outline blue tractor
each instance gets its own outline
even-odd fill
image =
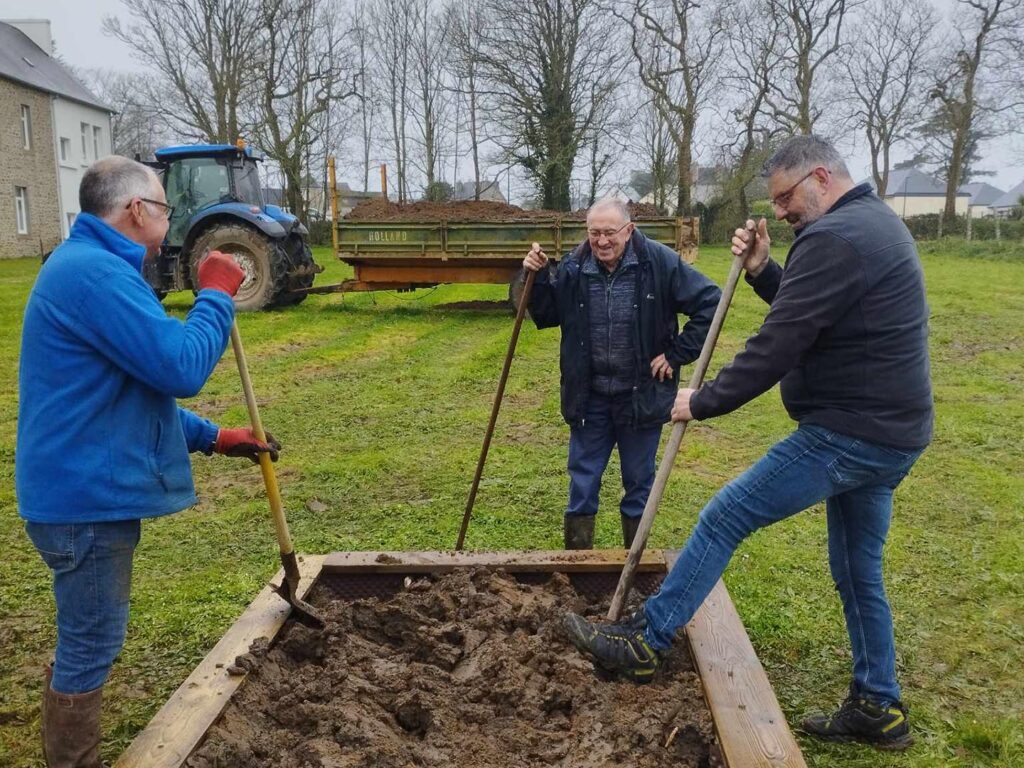
[[[197,263],[210,249],[232,254],[247,274],[234,300],[238,311],[251,311],[297,303],[303,300],[317,273],[323,269],[314,262],[308,243],[308,230],[295,216],[263,200],[257,165],[263,159],[240,141],[238,145],[189,145],[164,148],[155,152],[155,162],[147,163],[161,175],[168,202],[173,208],[168,233],[159,257],[146,265],[144,273],[147,280],[161,298],[170,291],[195,289]]]

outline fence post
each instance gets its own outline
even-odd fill
[[[995,238],[997,242],[1001,240],[1000,225],[1000,218],[998,213],[994,216],[995,230]]]
[[[943,233],[943,222],[944,214],[940,213],[938,217],[937,234],[937,239],[941,240]]]
[[[969,209],[966,215],[966,239],[969,243],[972,239],[972,217]]]

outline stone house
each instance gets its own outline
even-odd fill
[[[110,154],[112,110],[97,99],[52,55],[49,21],[0,22],[0,258],[39,256],[50,251],[66,237],[78,211],[78,187],[84,170],[97,159]]]

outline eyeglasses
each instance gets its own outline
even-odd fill
[[[594,240],[599,240],[602,236],[606,238],[610,239],[620,232],[632,222],[627,222],[615,230],[605,229],[606,230],[595,229],[588,229],[587,231],[588,237]]]
[[[785,209],[790,202],[797,187],[804,181],[814,174],[817,168],[814,168],[786,190],[773,198],[770,201],[773,206]]]
[[[124,209],[130,209],[135,199],[162,207],[164,210],[164,214],[167,219],[170,219],[174,211],[174,207],[166,203],[157,200],[138,197],[140,198],[135,198],[126,205]]]

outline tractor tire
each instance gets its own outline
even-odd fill
[[[217,250],[233,256],[245,273],[245,277],[234,298],[236,312],[258,311],[271,306],[284,287],[287,270],[287,255],[280,246],[255,229],[240,224],[217,225],[199,235],[191,248],[190,271],[193,286],[198,288],[197,273],[198,262],[207,251]]]
[[[316,264],[308,244],[300,237],[293,235],[287,240],[285,247],[289,259],[290,271],[301,270],[306,274],[288,276],[286,283],[286,287],[274,300],[274,306],[289,306],[298,304],[305,300],[308,294],[300,291],[313,285],[317,270],[322,271]]]

